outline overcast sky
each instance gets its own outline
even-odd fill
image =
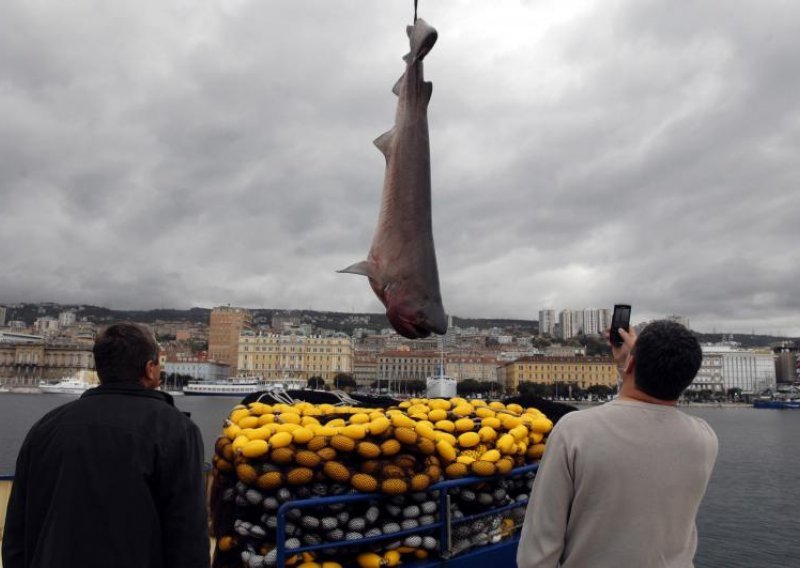
[[[403,71],[407,25],[413,18],[413,0],[171,0],[101,1],[5,0],[0,11],[0,303],[49,301],[101,305],[119,309],[230,305],[344,311],[383,311],[364,278],[335,271],[366,257],[376,224],[385,162],[371,141],[392,126],[396,101],[390,89]],[[455,316],[536,319],[541,308],[610,307],[615,301],[632,303],[636,321],[672,314],[686,315],[699,330],[800,335],[800,33],[800,2],[793,0],[692,1],[656,0],[420,0],[419,14],[439,31],[439,40],[425,61],[425,75],[434,85],[429,111],[434,229],[444,307]]]

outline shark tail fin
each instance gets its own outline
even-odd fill
[[[422,61],[438,39],[438,31],[422,19],[418,19],[413,26],[407,26],[407,32],[410,42],[410,53],[403,58],[409,64],[409,58],[415,61]]]

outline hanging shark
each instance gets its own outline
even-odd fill
[[[441,297],[432,230],[430,152],[427,112],[433,85],[423,79],[423,60],[436,42],[438,35],[434,28],[421,19],[416,19],[414,25],[406,27],[411,51],[405,57],[406,70],[392,90],[399,97],[394,127],[373,141],[385,157],[386,165],[381,205],[377,228],[366,260],[359,262],[338,272],[366,275],[374,292],[387,309],[387,317],[396,331],[407,338],[424,338],[433,333],[444,334],[447,329],[447,320]]]

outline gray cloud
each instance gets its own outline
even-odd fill
[[[395,98],[389,90],[402,72],[411,4],[396,2],[257,2],[229,0],[202,5],[180,2],[47,4],[13,1],[4,7],[0,36],[0,302],[47,300],[103,304],[120,308],[233,304],[253,306],[377,311],[381,308],[364,279],[334,272],[366,255],[376,222],[384,160],[370,142],[393,124]],[[539,308],[602,306],[629,299],[642,319],[673,313],[688,315],[700,329],[800,333],[796,215],[800,174],[800,77],[792,71],[800,50],[794,29],[800,5],[749,1],[724,6],[705,0],[679,6],[666,0],[623,0],[613,3],[504,2],[421,3],[420,14],[440,30],[440,40],[426,61],[425,76],[435,84],[430,110],[435,238],[446,309],[460,316],[535,317]]]

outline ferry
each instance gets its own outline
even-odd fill
[[[457,396],[457,383],[456,379],[447,375],[440,373],[439,375],[428,377],[426,383],[427,390],[426,394],[427,398],[452,398]]]
[[[305,386],[305,382],[294,379],[288,379],[281,381],[267,381],[256,378],[247,378],[243,379],[233,379],[225,381],[190,381],[183,389],[183,394],[189,396],[222,396],[237,397],[241,398],[258,391],[276,389],[301,388]]]

